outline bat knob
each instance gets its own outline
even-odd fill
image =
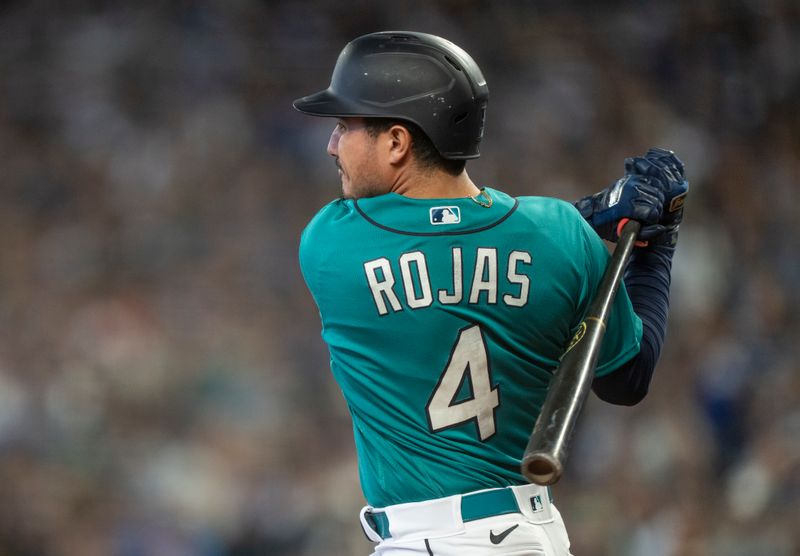
[[[542,452],[530,453],[523,459],[521,467],[524,476],[531,482],[539,485],[546,486],[554,484],[560,479],[563,469],[561,462],[550,453]]]

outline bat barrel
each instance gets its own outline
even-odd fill
[[[625,268],[640,228],[639,222],[629,221],[623,227],[618,243],[604,274],[596,295],[578,332],[567,350],[554,374],[548,393],[521,461],[521,473],[531,482],[542,485],[552,485],[561,478],[568,451],[568,445],[582,407],[589,393],[605,330],[605,325]]]

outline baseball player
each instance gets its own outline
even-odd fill
[[[329,347],[332,371],[341,388],[352,417],[362,488],[368,504],[359,516],[366,536],[376,543],[374,554],[457,556],[505,554],[569,555],[569,539],[548,488],[527,484],[520,472],[520,459],[558,361],[583,318],[610,255],[600,237],[614,241],[619,220],[632,217],[643,223],[640,239],[648,242],[634,254],[612,312],[594,383],[595,393],[611,403],[634,404],[644,397],[662,344],[666,325],[671,259],[683,210],[677,210],[687,190],[682,164],[671,152],[657,149],[626,161],[626,175],[606,190],[573,204],[556,199],[536,197],[513,198],[497,189],[475,186],[464,169],[466,160],[478,157],[488,97],[487,83],[473,59],[457,45],[433,35],[410,32],[378,32],[355,39],[341,51],[328,89],[294,101],[295,108],[307,114],[338,118],[327,148],[338,168],[343,195],[320,210],[303,232],[300,245],[301,269],[321,315],[323,337]]]

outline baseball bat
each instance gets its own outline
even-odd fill
[[[541,485],[552,485],[560,479],[568,453],[568,445],[582,407],[589,394],[609,314],[626,266],[640,229],[640,223],[632,220],[620,222],[621,230],[617,244],[602,278],[600,285],[583,321],[556,369],[543,405],[524,453],[521,465],[522,474],[531,482]]]

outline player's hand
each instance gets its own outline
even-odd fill
[[[658,223],[665,227],[663,234],[654,238],[655,244],[668,245],[674,246],[677,242],[678,228],[683,219],[685,198],[688,193],[689,184],[684,175],[684,166],[681,160],[671,151],[660,148],[652,148],[642,157],[629,158],[625,160],[625,167],[626,175],[634,175],[645,176],[657,179],[664,187],[664,196],[663,211]]]
[[[632,174],[624,176],[606,189],[598,193],[579,200],[574,205],[602,239],[614,242],[618,239],[618,223],[625,218],[639,221],[642,225],[638,238],[642,242],[649,241],[665,233],[666,227],[660,223],[663,211],[665,186],[660,178],[643,175]]]

